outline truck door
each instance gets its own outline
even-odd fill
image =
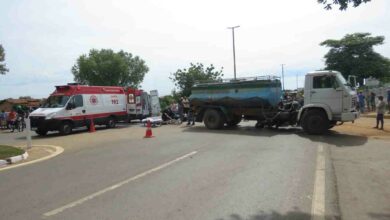
[[[342,99],[343,91],[337,81],[336,76],[332,75],[316,75],[312,77],[312,86],[309,91],[309,94],[304,94],[310,96],[310,103],[319,103],[327,105],[331,110],[333,114],[342,114]]]

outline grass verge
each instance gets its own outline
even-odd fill
[[[4,145],[0,145],[0,159],[3,159],[15,156],[20,155],[24,153],[24,150],[15,147]]]

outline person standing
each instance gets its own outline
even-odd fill
[[[375,104],[376,94],[373,92],[371,92],[370,97],[371,111],[376,111],[376,102]]]
[[[385,107],[386,105],[384,101],[383,100],[383,96],[379,96],[378,99],[379,100],[377,106],[376,105],[377,109],[376,126],[377,127],[373,127],[381,130],[383,130],[384,126],[384,119]],[[379,129],[379,122],[381,122],[381,126]]]
[[[16,124],[17,114],[14,109],[12,109],[8,116],[8,118],[11,128],[12,132],[14,132]]]
[[[389,108],[388,114],[390,114],[390,88],[387,92],[387,96],[388,110]]]
[[[359,108],[361,113],[364,113],[365,111],[365,97],[362,92],[359,92],[358,96],[359,102]]]
[[[0,114],[0,129],[3,128],[7,127],[6,126],[6,114],[4,110],[2,110]]]
[[[183,101],[182,99],[183,104],[183,108],[184,114],[187,114],[187,118],[189,113],[190,108],[190,104],[188,99],[186,98],[188,97],[183,97]]]
[[[184,120],[184,109],[183,102],[183,98],[182,96],[178,102],[178,111],[180,119],[180,125]]]

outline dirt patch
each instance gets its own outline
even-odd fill
[[[376,119],[374,118],[369,118],[361,117],[353,123],[343,123],[345,124],[339,126],[335,126],[332,130],[342,133],[348,134],[352,134],[362,136],[368,137],[369,138],[390,140],[390,119],[385,119],[384,122],[384,130],[380,130],[373,128],[376,124]]]

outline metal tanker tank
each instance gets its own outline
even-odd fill
[[[276,77],[269,76],[265,77],[259,77],[245,78],[234,80],[229,80],[222,82],[204,83],[195,85],[192,89],[192,93],[190,97],[191,105],[199,106],[206,105],[219,105],[227,107],[240,108],[275,108],[281,99],[282,93],[280,80]]]

